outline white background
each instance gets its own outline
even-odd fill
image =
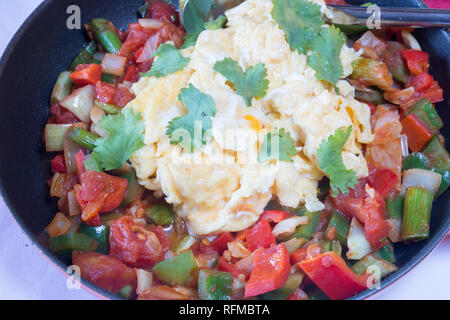
[[[0,299],[98,299],[99,297],[86,289],[74,290],[68,290],[66,286],[66,275],[49,261],[31,242],[18,226],[0,198]],[[450,237],[446,238],[425,260],[401,279],[372,298],[378,299],[450,299]],[[41,0],[0,0],[0,55],[4,51],[9,41],[25,19],[41,2]]]

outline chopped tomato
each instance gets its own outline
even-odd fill
[[[51,169],[53,173],[57,173],[57,172],[61,173],[65,173],[67,172],[65,164],[65,160],[64,155],[58,155],[53,159],[51,161]]]
[[[184,40],[185,32],[180,28],[173,24],[169,23],[165,23],[163,27],[160,30],[160,34],[161,38],[160,43],[166,43],[164,42],[172,41],[177,48],[178,48],[183,44]]]
[[[86,158],[82,150],[80,150],[75,156],[75,165],[78,177],[81,179],[81,176],[86,170],[84,163],[84,162],[86,159]]]
[[[406,50],[402,50],[402,54],[406,61],[409,69],[414,75],[418,75],[422,73],[428,73],[429,65],[429,57],[428,53],[419,50],[415,50],[410,49]]]
[[[292,265],[293,265],[304,260],[307,256],[307,247],[303,247],[301,248],[296,250],[290,254],[290,261]]]
[[[390,142],[398,137],[401,133],[402,128],[399,120],[400,118],[399,112],[395,109],[390,109],[382,105],[377,107],[375,112],[371,118],[371,124],[373,133],[375,136],[372,145],[378,144],[382,144]]]
[[[433,84],[434,80],[432,76],[426,73],[421,73],[421,74],[414,76],[411,80],[411,84],[415,89],[417,91],[422,92],[428,90],[431,86]]]
[[[438,82],[437,81],[433,81],[433,82],[429,88],[423,93],[423,96],[429,99],[432,103],[436,103],[444,101],[443,92],[442,88],[440,87]]]
[[[278,223],[284,220],[290,216],[290,213],[288,212],[276,210],[267,210],[262,213],[260,220],[266,220],[270,222]]]
[[[50,111],[52,115],[52,116],[49,121],[49,123],[62,124],[68,124],[79,123],[80,121],[72,112],[63,107],[59,104],[55,104],[51,106]]]
[[[125,107],[127,103],[136,98],[127,87],[121,86],[117,87],[111,84],[104,82],[98,82],[96,85],[96,99],[103,103],[108,104],[112,104],[121,108]]]
[[[332,197],[330,192],[331,203],[332,202],[335,208],[345,215],[350,218],[356,217],[362,222],[364,222],[364,217],[362,214],[361,209],[363,205],[366,194],[365,187],[366,183],[365,179],[360,179],[359,183],[352,189],[346,194],[339,193],[336,197]]]
[[[133,83],[137,82],[140,78],[139,74],[139,70],[137,66],[132,64],[128,67],[124,77],[123,80],[123,81],[127,81]]]
[[[433,136],[431,132],[419,118],[414,114],[410,114],[401,121],[402,127],[403,127],[402,132],[406,134],[409,148],[412,152],[419,152],[423,147]]]
[[[217,267],[219,271],[227,272],[231,273],[236,279],[240,274],[242,274],[246,275],[245,276],[247,280],[250,275],[250,273],[246,270],[241,269],[234,263],[226,261],[226,260],[222,255],[219,259],[218,265]]]
[[[366,147],[366,160],[371,163],[378,167],[392,170],[397,176],[401,176],[402,163],[403,159],[402,147],[400,138],[396,138],[391,141],[383,144],[371,144]]]
[[[288,297],[287,301],[288,300],[308,300],[308,296],[302,289],[298,288]]]
[[[224,232],[215,238],[211,244],[211,247],[220,255],[222,255],[225,250],[227,250],[227,246],[229,241],[230,243],[233,239],[233,237],[231,233],[229,232]]]
[[[179,16],[176,9],[173,5],[163,1],[159,0],[152,0],[150,4],[146,13],[146,18],[158,19],[170,22],[176,25],[180,24]]]
[[[372,249],[375,251],[387,244],[386,242],[390,230],[390,226],[383,218],[385,210],[385,203],[383,198],[375,191],[375,196],[371,197],[369,194],[366,198],[362,210],[364,212],[365,218],[364,229],[366,238],[371,245]]]
[[[245,284],[245,298],[256,296],[280,288],[286,281],[290,272],[289,254],[283,243],[268,249],[258,251],[254,253],[254,264],[252,272],[251,272],[249,281]]]
[[[106,290],[115,294],[122,288],[136,281],[136,273],[133,269],[128,267],[118,259],[112,256],[104,255],[94,252],[88,252],[84,253],[80,253],[73,256],[72,263],[80,268],[81,276],[85,279]]]
[[[275,244],[275,239],[272,233],[271,226],[267,220],[260,220],[251,228],[246,231],[246,236],[248,248],[252,252],[259,248],[269,248],[273,244]]]
[[[145,44],[149,37],[158,32],[158,29],[146,28],[142,27],[138,22],[129,24],[127,37],[125,41],[122,45],[121,48],[117,54],[124,57],[127,57],[128,60],[133,60],[135,52]]]
[[[382,198],[383,198],[396,186],[399,181],[399,178],[396,173],[389,169],[377,168],[373,165],[369,165],[369,175],[367,181],[371,187],[378,191]]]
[[[365,290],[367,287],[365,276],[360,276],[352,272],[343,259],[335,253],[330,251],[316,256],[311,259],[300,262],[299,265],[309,278],[329,297],[334,300],[345,299]]]
[[[168,247],[161,244],[163,243],[167,244],[166,237],[159,232],[161,231],[153,232],[141,225],[136,224],[131,217],[125,216],[113,222],[110,231],[110,254],[118,258],[129,266],[139,268],[147,268],[151,267],[158,262],[163,260],[164,254],[168,249]]]
[[[89,84],[94,85],[101,79],[102,70],[102,66],[97,64],[81,64],[76,67],[75,71],[71,73],[70,78],[77,86],[81,87]]]
[[[88,221],[100,213],[110,212],[118,207],[124,198],[126,192],[128,181],[125,179],[109,175],[105,173],[101,173],[93,171],[87,171],[82,173],[80,178],[81,186],[76,195],[78,201],[83,210],[82,221]]]

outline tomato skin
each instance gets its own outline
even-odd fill
[[[371,245],[372,249],[375,251],[387,244],[387,239],[390,229],[390,225],[384,220],[385,208],[385,204],[384,200],[379,193],[374,190],[376,195],[372,198],[371,196],[367,196],[365,200],[363,210],[365,217],[364,229],[366,238]]]
[[[142,27],[139,23],[131,23],[128,27],[128,31],[126,39],[123,43],[121,48],[117,54],[121,56],[126,57],[129,61],[133,60],[135,52],[141,47],[145,44],[149,37],[158,32],[158,29],[154,29],[146,28]]]
[[[70,78],[76,85],[81,87],[89,84],[94,85],[101,79],[102,69],[102,65],[92,64],[81,64],[76,67],[75,71],[71,73]]]
[[[78,177],[81,179],[81,176],[86,170],[84,163],[84,162],[86,159],[86,158],[82,150],[80,150],[75,156],[75,165]]]
[[[53,159],[51,161],[51,169],[53,173],[59,172],[60,173],[65,173],[67,172],[65,164],[65,160],[64,155],[58,155]]]
[[[135,97],[128,88],[124,87],[117,87],[111,84],[105,82],[99,81],[96,85],[96,99],[105,104],[112,104],[121,108],[125,107],[128,103],[135,98]]]
[[[414,75],[418,75],[422,73],[428,73],[429,65],[429,57],[428,53],[419,50],[415,50],[410,49],[406,50],[402,50],[402,54],[406,61],[409,69]]]
[[[272,233],[271,226],[267,220],[260,220],[251,228],[246,231],[246,237],[247,241],[248,249],[252,252],[259,248],[269,248],[273,244],[275,244],[275,239]]]
[[[140,80],[139,70],[137,66],[132,64],[128,67],[124,77],[123,79],[124,83],[126,81],[133,83],[134,83]]]
[[[179,16],[174,6],[163,1],[159,0],[152,0],[146,14],[146,18],[158,19],[161,20],[170,22],[178,26],[180,23]]]
[[[278,223],[286,219],[290,216],[290,213],[288,212],[277,210],[268,210],[263,212],[260,218],[260,220],[266,220],[270,222]]]
[[[361,209],[364,203],[364,199],[366,195],[365,187],[366,181],[365,179],[360,179],[358,184],[353,188],[355,189],[350,189],[349,193],[344,195],[345,194],[340,193],[335,197],[331,197],[331,191],[329,196],[335,208],[345,215],[349,218],[357,217],[361,222],[365,222]]]
[[[378,191],[378,192],[383,199],[399,182],[399,178],[396,173],[389,169],[377,168],[373,165],[369,163],[369,175],[367,179],[368,184],[373,188]]]
[[[429,99],[432,103],[436,103],[444,101],[443,93],[443,89],[440,87],[438,82],[437,81],[433,81],[433,82],[429,88],[424,92],[423,91],[423,96]]]
[[[136,272],[132,269],[128,267],[118,259],[114,257],[94,252],[88,252],[84,253],[80,253],[73,256],[72,263],[80,268],[82,277],[87,280],[104,289],[115,294],[123,287],[133,283],[136,281]]]
[[[257,251],[254,255],[254,264],[252,272],[251,272],[249,281],[245,284],[245,298],[256,296],[280,288],[286,281],[290,272],[289,254],[283,243],[268,249]]]
[[[433,84],[434,80],[432,76],[426,73],[421,73],[421,74],[414,76],[411,80],[411,84],[414,88],[417,91],[422,92],[428,90],[431,86]]]
[[[51,106],[50,111],[52,115],[52,116],[49,121],[49,123],[62,124],[72,124],[81,122],[72,112],[66,109],[59,104],[55,104]]]
[[[229,232],[225,232],[221,234],[215,239],[213,241],[211,244],[211,247],[220,255],[222,255],[225,250],[227,250],[228,246],[227,247],[228,243],[229,242],[233,241],[233,237],[231,233]]]
[[[137,225],[128,215],[113,222],[110,231],[110,254],[118,258],[130,267],[143,268],[148,268],[163,260],[164,253],[169,249],[161,244],[166,242],[159,233],[155,232],[153,237],[151,231],[147,230],[141,225]]]
[[[341,257],[331,251],[315,256],[311,259],[300,262],[299,265],[309,278],[328,296],[332,299],[335,300],[345,299],[365,290],[367,287],[365,276],[360,276],[352,272]]]

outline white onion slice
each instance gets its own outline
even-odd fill
[[[297,217],[292,217],[284,220],[278,223],[273,229],[272,234],[277,238],[285,238],[291,235],[295,232],[297,226],[307,224],[308,222],[308,217],[304,216],[295,216]]]
[[[138,23],[143,27],[145,28],[158,29],[163,27],[164,25],[165,24],[161,21],[157,19],[138,19]]]
[[[94,104],[95,92],[95,87],[92,85],[88,85],[76,90],[68,97],[64,99],[61,103],[62,106],[73,113],[82,121],[86,123],[90,123],[90,113],[91,109]]]
[[[153,276],[151,272],[146,271],[142,269],[136,269],[137,281],[137,286],[136,293],[139,295],[143,293],[148,290],[150,290],[152,286]]]
[[[351,223],[347,240],[347,243],[349,250],[346,255],[348,259],[356,260],[360,259],[372,251],[370,243],[367,240],[365,236],[365,232],[363,227],[356,218],[353,218]]]
[[[405,44],[405,45],[411,49],[422,51],[421,47],[419,43],[416,39],[409,31],[403,30],[402,29],[401,33],[403,41]]]
[[[63,150],[64,142],[64,136],[67,131],[71,126],[71,124],[47,124],[44,131],[46,150],[48,152],[55,152]]]
[[[421,169],[410,169],[403,172],[402,193],[405,196],[407,188],[412,187],[420,187],[428,190],[435,194],[439,188],[440,184],[441,184],[442,176],[438,173],[432,171]]]
[[[104,73],[111,74],[116,76],[120,76],[123,74],[125,66],[127,59],[124,57],[107,53],[102,61],[102,65],[103,71]]]
[[[136,62],[138,63],[142,63],[146,61],[152,60],[152,56],[157,49],[160,41],[160,32],[157,32],[157,33],[150,37],[146,42],[144,46],[144,49],[137,59]]]
[[[245,247],[241,241],[233,241],[228,243],[228,251],[229,249],[231,255],[236,258],[244,258],[250,255],[251,253],[248,248]]]
[[[400,135],[401,141],[401,145],[403,157],[407,157],[409,155],[409,151],[407,137],[405,134],[401,134],[403,135]]]
[[[388,236],[391,241],[395,243],[401,241],[401,220],[397,219],[387,219],[386,221],[390,226],[389,234]]]

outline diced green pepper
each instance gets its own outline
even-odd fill
[[[198,290],[199,298],[203,300],[232,300],[231,293],[233,281],[233,276],[231,273],[212,270],[207,269],[203,269],[199,271],[198,280]]]
[[[195,258],[192,251],[186,251],[172,258],[160,262],[153,267],[152,271],[157,278],[166,284],[171,285],[178,285],[183,286],[187,282],[193,271],[197,270],[198,266]]]
[[[85,167],[87,171],[90,171],[103,172],[103,169],[98,159],[92,154],[91,154],[87,156],[85,161],[84,162]]]
[[[430,100],[425,98],[418,102],[404,114],[407,116],[414,113],[425,125],[434,135],[438,130],[442,128],[443,124],[442,120],[439,116]]]
[[[369,29],[365,26],[352,25],[338,24],[333,24],[336,26],[344,33],[347,35],[352,35],[359,34],[363,32],[368,30]]]
[[[431,164],[427,157],[423,154],[419,152],[414,152],[405,157],[403,161],[402,170],[403,171],[416,168],[428,170],[432,169],[431,168]]]
[[[411,73],[403,60],[401,51],[407,49],[404,45],[398,42],[394,41],[388,41],[386,50],[382,54],[383,61],[385,62],[389,69],[394,79],[399,81],[405,83]]]
[[[376,257],[372,254],[368,254],[361,259],[352,266],[351,269],[353,272],[360,275],[364,273],[369,267],[373,268],[377,268],[379,270],[381,278],[382,278],[393,272],[395,272],[398,268],[391,263],[383,259]]]
[[[314,233],[318,225],[320,218],[320,212],[311,212],[307,210],[303,207],[299,212],[298,215],[303,215],[308,217],[308,223],[305,225],[301,225],[296,228],[296,230],[287,240],[294,238],[297,238],[310,239]]]
[[[93,61],[93,56],[97,51],[97,47],[95,43],[96,42],[91,41],[86,47],[82,49],[80,53],[78,54],[70,65],[68,69],[68,70],[73,71],[74,71],[77,66],[81,64],[91,64]]]
[[[109,252],[109,228],[107,225],[97,226],[89,226],[86,224],[82,224],[79,230],[79,233],[85,234],[98,242],[98,247],[96,251],[103,254],[108,254]]]
[[[52,252],[59,255],[70,256],[73,250],[84,251],[96,251],[98,247],[98,242],[94,239],[84,234],[78,233],[70,233],[49,239],[49,247]]]
[[[443,194],[450,186],[450,171],[434,170],[436,172],[442,175],[442,178],[440,186],[437,192],[436,193],[435,198],[436,198]]]
[[[347,238],[349,230],[350,224],[350,220],[345,216],[336,210],[333,210],[326,231],[325,229],[325,233],[328,233],[331,229],[333,226],[335,230],[334,233],[334,239],[338,241],[343,245],[346,246],[347,244]]]
[[[121,112],[121,108],[117,106],[110,104],[105,104],[98,100],[95,100],[95,105],[99,106],[102,110],[108,114],[115,115],[119,114]]]
[[[404,209],[401,232],[401,237],[403,241],[412,240],[420,240],[428,238],[429,234],[430,219],[433,200],[433,193],[427,189],[416,187],[409,187],[406,192],[406,196],[404,205]]]
[[[128,173],[120,177],[127,179],[128,183],[126,192],[121,204],[122,207],[125,207],[129,205],[136,200],[138,196],[142,193],[142,188],[139,184],[137,179],[135,170],[133,169]]]
[[[100,18],[96,18],[90,21],[90,27],[92,31],[93,31],[97,40],[103,47],[108,53],[115,54],[120,50],[122,44],[120,40],[115,31],[108,20]]]
[[[174,251],[175,251],[176,254],[179,254],[190,249],[198,240],[196,237],[190,235],[186,235],[176,247]]]
[[[83,129],[77,127],[73,127],[68,134],[69,138],[74,142],[90,150],[94,149],[96,145],[96,140],[99,138],[90,132]]]
[[[291,253],[298,249],[305,244],[307,240],[306,239],[298,238],[293,238],[289,240],[284,242],[284,244],[289,253]]]
[[[398,194],[392,199],[386,199],[386,210],[388,214],[388,218],[391,219],[396,219],[400,220],[402,219],[403,211],[404,198],[402,195]]]
[[[386,101],[384,98],[383,94],[375,90],[365,91],[355,90],[355,97],[356,99],[364,102],[373,104],[378,105],[385,103]]]
[[[287,280],[283,286],[278,289],[271,291],[259,296],[261,300],[286,300],[300,285],[304,278],[304,274],[302,273],[294,273],[289,275]]]
[[[132,299],[132,298],[135,294],[135,290],[133,286],[132,285],[128,285],[124,287],[117,293],[121,296],[126,299]]]
[[[169,205],[153,205],[153,206],[147,209],[145,217],[147,221],[158,225],[167,226],[171,225],[173,223],[175,216],[175,214],[172,209]]]
[[[391,263],[395,263],[396,261],[396,257],[394,252],[394,248],[392,244],[392,243],[389,242],[389,243],[374,253],[375,257],[381,258]]]
[[[448,152],[445,148],[441,143],[438,135],[434,135],[432,139],[428,143],[424,150],[422,152],[428,159],[431,163],[432,168],[436,170],[446,171],[450,171],[450,156]]]
[[[70,74],[72,73],[66,71],[59,74],[59,75],[53,89],[50,100],[52,105],[56,103],[60,103],[62,100],[70,95],[73,86],[73,82],[70,78]]]
[[[102,73],[101,77],[101,81],[111,84],[114,84],[114,82],[116,78],[117,77],[111,74]],[[100,63],[101,65],[101,62]]]

